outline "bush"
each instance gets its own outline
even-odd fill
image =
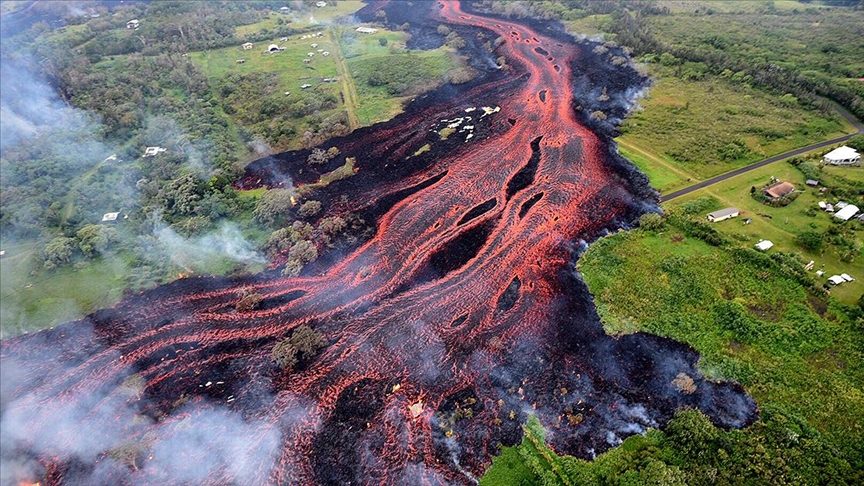
[[[665,225],[665,221],[663,217],[659,214],[655,213],[646,213],[640,217],[639,222],[639,226],[645,230],[652,231],[660,229]]]

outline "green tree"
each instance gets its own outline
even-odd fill
[[[295,193],[288,189],[272,189],[265,192],[258,201],[253,212],[253,217],[256,222],[266,226],[276,226],[281,225],[288,221],[290,216],[291,202],[291,196]]]
[[[49,269],[69,263],[72,258],[75,245],[75,239],[66,237],[56,237],[48,243],[44,249],[44,266]]]
[[[665,222],[663,217],[659,214],[655,213],[646,213],[641,216],[639,220],[639,226],[643,229],[651,231],[660,229],[664,226]]]
[[[795,239],[798,245],[807,250],[815,252],[821,250],[824,244],[823,234],[813,231],[806,231],[797,235]]]
[[[314,216],[320,212],[322,208],[322,204],[318,201],[313,200],[309,200],[302,204],[298,211],[298,215],[301,217],[306,218]]]
[[[78,241],[78,246],[85,256],[91,257],[106,250],[109,246],[117,240],[117,233],[115,228],[99,224],[92,224],[83,226],[76,234]]]

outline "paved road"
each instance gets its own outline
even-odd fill
[[[663,195],[661,199],[664,202],[690,193],[736,176],[781,160],[799,155],[816,149],[821,148],[845,141],[857,135],[864,133],[864,124],[840,106],[835,104],[837,111],[857,129],[856,133],[851,134],[830,140],[810,145],[788,152],[774,156],[744,167],[722,174],[682,189]]]

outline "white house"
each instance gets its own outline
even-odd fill
[[[767,240],[761,240],[755,244],[755,248],[758,250],[762,251],[766,251],[772,247],[773,247],[773,243],[771,241]]]
[[[160,153],[164,152],[168,149],[160,147],[156,146],[158,147],[147,147],[145,150],[145,154],[144,152],[143,157],[150,157],[155,156]]]
[[[126,28],[129,29],[137,29],[139,26],[140,22],[136,19],[132,19],[126,23]]]
[[[839,285],[846,282],[846,281],[842,276],[838,275],[834,275],[830,277],[829,276],[828,280],[831,284],[835,285]]]
[[[322,8],[327,6],[327,2],[325,1],[317,1],[315,5],[316,5],[316,7]]]
[[[253,49],[254,45],[252,44],[254,43],[249,42],[242,44],[242,46],[243,50],[249,50]]]
[[[101,222],[115,222],[119,216],[119,212],[111,212],[109,213],[105,213],[102,218]]]
[[[843,221],[847,221],[857,214],[859,212],[859,208],[856,205],[848,204],[834,214],[834,217],[839,219]]]
[[[717,222],[736,217],[739,215],[739,209],[732,207],[712,212],[707,215],[707,219],[712,222]]]
[[[356,29],[357,32],[367,34],[372,34],[376,33],[379,29],[368,27],[363,27],[361,26]]]
[[[267,49],[268,53],[275,53],[284,50],[284,48],[280,48],[277,44],[270,44]]]
[[[847,165],[860,164],[861,160],[860,155],[857,151],[847,146],[842,146],[826,154],[823,158],[824,162],[833,165]]]

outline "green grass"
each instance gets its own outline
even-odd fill
[[[279,27],[278,20],[291,21],[283,26],[304,29],[328,24],[335,19],[341,17],[352,14],[364,6],[360,0],[339,0],[336,5],[323,8],[312,7],[308,10],[300,12],[293,10],[286,14],[276,11],[267,13],[259,22],[237,27],[234,32],[241,38],[250,34],[256,34],[266,30],[270,32]]]
[[[658,78],[646,98],[640,101],[642,108],[625,121],[619,143],[625,148],[638,148],[635,162],[648,174],[654,187],[664,192],[683,187],[770,156],[855,131],[838,114],[827,115],[792,105],[784,105],[777,97],[758,90],[734,84],[724,78],[707,75],[701,80],[686,81],[675,76],[675,68],[654,66],[651,73]],[[729,154],[729,146],[747,147],[738,154]],[[687,181],[688,176],[692,176],[693,181]]]
[[[414,94],[439,85],[443,77],[449,70],[457,68],[459,63],[447,48],[443,48],[427,51],[397,53],[347,59],[346,62],[355,80],[356,91],[359,99],[358,116],[362,124],[370,124],[389,119],[401,112],[403,103],[412,98]],[[411,74],[418,83],[410,95],[400,96],[389,93],[386,86],[370,86],[367,81],[372,73],[382,69],[385,65],[390,66],[401,65],[410,66]]]
[[[34,244],[20,244],[6,247],[7,256],[0,260],[0,296],[0,323],[0,332],[4,337],[51,327],[61,323],[80,318],[95,310],[113,305],[119,301],[126,285],[125,278],[130,271],[120,259],[95,259],[80,270],[69,266],[53,271],[42,271],[33,275],[34,265],[32,258],[41,246]]]
[[[739,218],[716,223],[713,227],[740,245],[752,247],[759,239],[768,239],[776,245],[768,252],[781,251],[798,253],[804,261],[815,261],[814,271],[821,268],[827,273],[819,280],[820,284],[825,282],[830,275],[847,273],[858,279],[864,276],[864,259],[858,257],[852,263],[842,262],[834,247],[828,246],[822,251],[816,253],[805,250],[795,243],[795,235],[805,231],[823,232],[834,225],[843,224],[860,230],[860,224],[854,221],[839,223],[829,214],[818,210],[818,202],[826,199],[815,189],[807,187],[799,197],[786,207],[777,208],[768,206],[753,199],[750,195],[750,188],[754,186],[758,188],[769,182],[771,176],[794,183],[804,189],[805,176],[798,170],[786,162],[779,162],[735,177],[728,180],[665,203],[664,207],[669,208],[681,205],[700,197],[711,196],[718,200],[716,207],[706,211],[732,206],[742,210]],[[864,292],[864,283],[860,280],[832,288],[831,293],[839,300],[852,305]],[[817,208],[815,215],[809,215],[804,211],[809,208]],[[748,218],[752,220],[752,224],[744,225],[742,221]],[[846,168],[852,171],[861,169]]]
[[[640,330],[686,342],[694,346],[702,356],[700,366],[708,375],[741,381],[762,406],[772,405],[803,418],[813,427],[851,454],[864,438],[864,395],[860,392],[864,384],[860,336],[855,324],[836,303],[801,285],[795,275],[801,268],[785,269],[754,250],[732,250],[714,247],[685,235],[679,228],[668,226],[657,233],[639,230],[602,239],[591,246],[579,266],[594,297],[607,332],[616,333]],[[748,332],[724,328],[727,321],[717,321],[715,306],[731,301],[743,312]]]

